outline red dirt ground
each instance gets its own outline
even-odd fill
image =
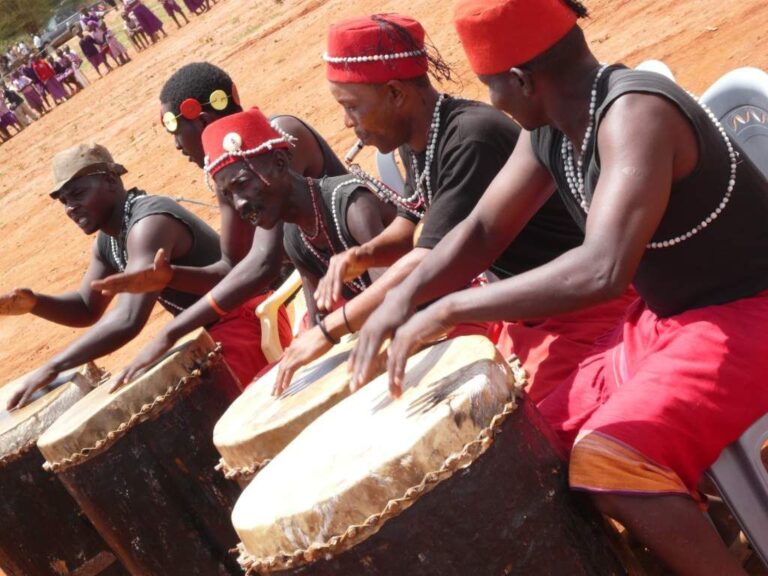
[[[402,11],[421,19],[435,44],[459,71],[459,84],[445,86],[446,91],[486,100],[488,96],[469,71],[450,20],[450,4],[440,0],[359,0],[351,3],[338,0],[221,0],[209,14],[191,18],[192,23],[178,31],[172,23],[166,27],[171,37],[134,56],[133,62],[98,81],[0,148],[0,292],[23,286],[51,294],[75,288],[86,265],[92,238],[85,237],[64,215],[61,207],[46,196],[51,184],[51,157],[58,151],[79,141],[94,140],[109,146],[117,160],[129,168],[125,183],[142,187],[153,193],[211,201],[198,169],[175,151],[172,140],[159,125],[158,95],[163,82],[172,71],[188,61],[209,60],[227,69],[237,81],[244,104],[257,104],[268,113],[286,112],[303,117],[320,130],[340,154],[353,142],[353,135],[343,127],[341,112],[327,91],[321,57],[328,24],[342,17],[373,12]],[[604,61],[622,61],[632,66],[649,57],[665,60],[684,87],[700,93],[724,72],[736,67],[750,65],[768,69],[768,51],[764,47],[768,25],[768,4],[761,0],[722,1],[718,0],[596,0],[588,3],[593,16],[583,24],[596,52]],[[32,316],[0,318],[0,365],[4,366],[0,382],[6,382],[35,368],[76,338],[81,331],[57,326]],[[140,338],[100,362],[111,370],[119,369],[168,317],[158,309]],[[199,215],[217,227],[218,215],[214,209],[192,207]],[[97,77],[86,63],[86,72],[93,81]]]

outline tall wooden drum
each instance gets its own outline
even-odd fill
[[[325,411],[349,395],[349,376],[347,370],[347,360],[355,341],[350,339],[334,347],[320,358],[304,367],[296,373],[290,386],[279,398],[272,394],[278,370],[277,366],[247,388],[225,413],[214,429],[214,443],[222,457],[219,466],[227,478],[246,483],[267,463],[295,438],[304,428]]]
[[[237,486],[221,477],[214,469],[218,458],[212,442],[212,431],[216,421],[239,392],[237,381],[208,334],[200,330],[181,342],[160,362],[134,382],[111,394],[108,384],[96,389],[64,414],[39,440],[38,446],[47,460],[47,466],[55,472],[131,573],[137,576],[201,575],[213,576],[242,574],[229,552],[237,540],[228,517],[239,494]]]
[[[98,382],[101,372],[92,365],[77,372],[70,372],[54,383],[55,389],[14,413],[5,412],[5,405],[16,387],[11,383],[0,389],[0,503],[0,573],[4,572],[8,576],[60,576],[64,574],[86,574],[94,576],[122,576],[128,574],[116,557],[55,476],[43,470],[44,459],[34,445],[39,437],[58,417],[79,400]]]
[[[320,416],[252,480],[235,507],[232,520],[242,540],[240,561],[248,574],[267,573],[314,575],[396,576],[607,575],[624,573],[603,533],[600,519],[591,509],[578,506],[568,490],[563,463],[550,446],[549,433],[534,407],[517,395],[525,373],[509,368],[486,337],[468,336],[439,343],[410,359],[402,398],[390,398],[385,375]]]

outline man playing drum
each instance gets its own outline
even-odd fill
[[[227,360],[245,387],[268,362],[261,352],[261,325],[254,311],[272,285],[279,283],[284,260],[282,223],[278,223],[269,231],[241,218],[231,200],[216,193],[221,216],[221,259],[203,268],[171,266],[161,258],[158,266],[134,275],[122,275],[105,280],[96,286],[113,291],[138,292],[156,290],[165,286],[180,287],[207,296],[164,327],[125,370],[119,379],[125,382],[159,358],[180,338],[195,329],[218,320],[226,325],[230,334]],[[203,130],[216,120],[242,111],[236,85],[225,71],[209,63],[201,62],[184,65],[168,79],[160,94],[161,112],[165,128],[174,137],[176,148],[202,169],[204,165],[204,154],[201,141]],[[291,147],[290,162],[292,170],[307,177],[338,176],[346,173],[345,168],[324,139],[309,125],[294,116],[280,115],[272,119],[273,125],[284,134],[290,134]],[[291,333],[285,315],[280,313],[280,339],[285,346],[290,342]]]
[[[450,78],[450,69],[425,43],[425,30],[412,18],[396,14],[384,14],[342,21],[332,26],[328,37],[327,72],[333,96],[344,109],[345,124],[366,144],[372,145],[385,154],[399,147],[407,172],[406,199],[400,199],[400,214],[383,234],[332,259],[329,273],[321,282],[317,293],[320,307],[330,311],[339,297],[339,288],[344,280],[371,267],[394,265],[368,292],[326,318],[326,325],[333,339],[360,327],[392,287],[396,286],[422,261],[448,232],[466,217],[511,154],[521,129],[506,115],[482,103],[454,98],[438,92],[429,79],[429,73],[438,78]],[[589,351],[595,339],[610,328],[629,302],[620,299],[588,314],[573,318],[532,322],[514,327],[514,352],[525,361],[534,382],[530,392],[540,398],[562,381]],[[514,242],[510,236],[503,248],[487,259],[485,246],[478,251],[475,276],[488,268],[503,279],[542,265],[581,243],[583,236],[558,196],[553,196],[529,208],[537,212]],[[301,335],[286,352],[276,390],[285,389],[296,369],[326,351],[332,343],[317,329]]]
[[[196,295],[168,288],[148,293],[121,297],[114,309],[104,314],[111,298],[91,288],[91,282],[122,270],[135,271],[150,265],[161,248],[177,265],[204,266],[215,262],[220,256],[218,235],[205,223],[169,198],[149,195],[136,188],[126,190],[121,178],[128,170],[115,162],[107,149],[97,144],[80,144],[61,152],[54,157],[53,167],[55,184],[51,196],[63,204],[66,214],[87,235],[99,233],[93,246],[90,264],[78,291],[55,296],[38,293],[28,289],[18,289],[0,297],[0,314],[11,315],[31,313],[56,323],[76,327],[93,326],[90,330],[65,350],[23,380],[8,403],[8,408],[19,407],[27,403],[34,391],[51,383],[59,373],[115,351],[137,336],[146,323],[157,300],[172,314],[179,313],[198,299]]]
[[[390,386],[398,394],[406,358],[423,340],[466,320],[525,319],[581,309],[620,294],[633,282],[640,296],[613,331],[563,384],[539,405],[570,455],[570,485],[589,493],[602,512],[617,519],[677,573],[696,576],[744,574],[699,510],[698,481],[722,451],[768,410],[766,323],[768,319],[768,183],[728,137],[712,112],[671,81],[659,75],[600,64],[590,50],[576,19],[587,11],[573,0],[460,0],[455,11],[456,25],[472,68],[488,87],[494,104],[512,114],[526,129],[511,159],[472,212],[397,289],[391,291],[364,328],[352,363],[358,379],[366,380],[369,367],[385,336],[396,333],[389,351]],[[546,265],[476,292],[458,291],[412,317],[415,307],[461,285],[473,272],[482,251],[500,252],[503,241],[521,230],[534,207],[555,193],[556,187],[587,234],[583,244]]]
[[[304,176],[291,168],[288,136],[278,132],[257,107],[248,111],[223,118],[207,127],[203,134],[206,179],[213,181],[219,195],[231,202],[241,217],[252,225],[271,231],[285,220],[284,245],[287,254],[302,276],[310,316],[321,331],[328,333],[316,314],[317,308],[312,298],[318,281],[326,272],[330,257],[354,246],[359,246],[379,234],[392,220],[393,212],[358,179],[350,175],[315,180]],[[345,295],[348,299],[361,292],[370,284],[372,278],[366,273],[345,283]]]

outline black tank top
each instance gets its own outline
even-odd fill
[[[346,214],[349,204],[355,194],[372,194],[372,192],[351,175],[327,178],[315,182],[320,192],[322,212],[326,229],[334,249],[333,254],[326,250],[315,249],[324,261],[322,261],[304,244],[298,225],[285,222],[284,229],[284,247],[287,254],[294,264],[319,278],[323,277],[327,271],[330,257],[359,244],[348,230]],[[361,291],[360,287],[368,287],[372,283],[366,273],[353,283],[346,283],[343,296],[349,299]]]
[[[302,123],[314,136],[321,150],[323,159],[323,175],[329,177],[339,176],[347,174],[349,172],[324,138],[311,126],[298,117],[282,114],[275,116],[271,116],[270,121],[280,117],[291,117]]]
[[[768,183],[735,143],[731,142],[737,154],[736,182],[730,200],[717,218],[692,237],[668,247],[646,250],[634,278],[634,286],[652,311],[664,318],[690,309],[719,304],[754,295],[768,287]],[[701,106],[679,86],[661,75],[614,66],[606,70],[598,86],[597,128],[587,151],[588,171],[585,180],[585,195],[589,203],[601,171],[596,143],[600,122],[612,104],[626,93],[641,93],[662,96],[677,106],[693,127],[698,141],[699,157],[697,165],[689,176],[673,185],[668,207],[651,242],[660,242],[686,234],[709,216],[722,202],[729,184],[731,160],[723,138]],[[532,142],[538,158],[553,176],[569,210],[580,226],[585,227],[586,216],[569,191],[561,155],[562,133],[550,126],[533,131]]]
[[[126,237],[135,224],[146,217],[159,214],[171,216],[184,224],[191,232],[193,241],[191,250],[181,258],[173,259],[171,263],[178,266],[203,267],[213,264],[221,259],[220,242],[218,234],[207,224],[169,197],[148,195],[134,188],[128,191],[128,194],[141,194],[132,205],[128,223]],[[161,292],[159,301],[167,311],[175,316],[195,303],[201,296],[167,288]],[[122,271],[122,266],[115,260],[109,236],[100,231],[97,238],[97,247],[100,257],[116,271]],[[125,247],[118,242],[119,255],[123,254]]]

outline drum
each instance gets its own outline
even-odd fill
[[[237,486],[221,477],[214,469],[218,457],[211,440],[214,424],[239,392],[237,380],[221,357],[219,350],[206,332],[199,330],[177,344],[162,360],[138,379],[114,393],[109,393],[109,384],[96,389],[59,418],[39,440],[38,445],[47,462],[131,573],[143,576],[242,574],[229,551],[237,541],[229,519],[232,507],[239,494]]]
[[[45,389],[51,391],[37,395],[37,399],[22,409],[9,413],[3,409],[15,388],[13,384],[6,385],[0,391],[0,477],[0,574],[4,572],[8,576],[60,576],[64,574],[87,574],[95,576],[123,576],[128,574],[68,493],[56,478],[43,470],[43,458],[35,446],[37,439],[59,416],[80,399],[98,382],[102,374],[95,366],[90,365],[80,370],[65,373]]]
[[[346,363],[354,343],[354,339],[348,339],[333,348],[320,358],[299,370],[295,375],[289,388],[278,399],[271,394],[277,376],[278,368],[274,368],[248,387],[230,407],[216,425],[213,436],[215,445],[222,457],[218,466],[227,478],[246,483],[287,445],[310,423],[329,408],[349,395],[349,380]]]
[[[606,539],[600,518],[592,509],[579,506],[567,488],[564,464],[550,445],[551,435],[533,405],[520,394],[525,372],[506,364],[486,337],[466,335],[429,347],[410,359],[402,398],[391,399],[384,375],[320,416],[260,472],[244,491],[233,512],[233,523],[242,540],[240,562],[248,574],[274,572],[280,574],[410,576],[590,575],[601,576],[624,573]]]

